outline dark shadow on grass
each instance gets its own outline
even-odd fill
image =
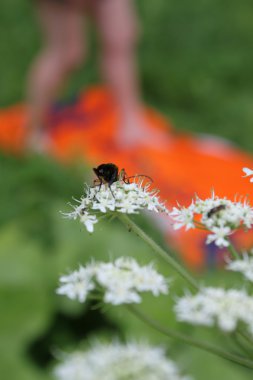
[[[34,364],[43,369],[50,366],[55,359],[54,354],[54,350],[63,350],[74,349],[90,335],[99,334],[108,334],[113,335],[117,332],[117,336],[120,336],[120,330],[118,326],[110,321],[100,310],[91,310],[90,306],[88,312],[86,309],[80,314],[76,316],[72,316],[64,314],[61,312],[56,313],[49,328],[44,333],[44,334],[36,338],[29,346],[27,350],[27,355]]]

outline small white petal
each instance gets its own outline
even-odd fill
[[[233,260],[229,261],[229,262],[226,267],[226,269],[233,271],[242,273],[245,278],[251,282],[253,282],[253,259],[252,252],[249,256],[247,253],[244,253],[241,259]]]
[[[245,177],[253,175],[253,170],[250,169],[245,167],[242,169],[245,174],[244,178]]]

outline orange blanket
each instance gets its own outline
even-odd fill
[[[166,119],[153,110],[146,109],[145,114],[151,128],[165,129],[169,135],[168,146],[165,148],[140,146],[128,151],[117,150],[112,144],[113,137],[117,124],[117,114],[115,105],[109,93],[104,88],[92,88],[82,94],[70,104],[60,105],[54,107],[49,118],[48,131],[52,138],[52,145],[49,152],[52,156],[65,163],[82,158],[92,166],[96,166],[101,163],[112,162],[121,168],[125,168],[128,174],[144,173],[154,178],[155,186],[161,190],[161,198],[166,200],[169,207],[178,203],[188,206],[195,193],[202,197],[209,197],[212,188],[221,197],[226,196],[230,199],[234,199],[235,194],[246,196],[252,194],[253,186],[248,180],[242,178],[242,167],[248,167],[253,168],[253,157],[241,151],[228,143],[215,138],[176,133]],[[205,233],[196,230],[187,232],[181,231],[173,231],[169,221],[162,219],[160,224],[169,244],[179,251],[185,261],[190,265],[197,267],[214,264],[222,260],[223,251],[212,245],[205,246]],[[24,146],[25,132],[24,128],[26,113],[25,105],[16,105],[0,111],[0,149],[12,152],[21,152]],[[237,233],[234,237],[235,245],[242,249],[253,245],[253,233]]]

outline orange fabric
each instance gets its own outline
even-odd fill
[[[237,194],[251,197],[253,188],[247,179],[242,178],[242,167],[248,167],[253,168],[253,157],[222,141],[208,137],[200,137],[187,134],[179,134],[174,131],[168,121],[152,109],[144,109],[145,116],[151,128],[168,130],[169,140],[166,148],[140,146],[128,151],[120,151],[112,143],[118,120],[116,108],[111,96],[104,88],[96,87],[84,92],[75,102],[53,108],[48,121],[48,131],[53,139],[49,154],[65,163],[78,159],[84,159],[91,166],[113,161],[120,168],[124,168],[129,176],[138,173],[150,175],[154,180],[155,186],[160,189],[162,199],[166,200],[169,207],[179,203],[188,206],[195,193],[204,198],[209,196],[213,188],[217,195],[231,199]],[[164,230],[166,238],[182,255],[183,259],[190,265],[199,268],[213,261],[217,264],[221,259],[223,251],[204,245],[205,233],[198,231],[173,231],[168,220],[167,226]],[[25,105],[16,105],[0,111],[0,148],[14,153],[22,152],[25,139],[25,126],[26,112]],[[237,233],[234,238],[235,245],[245,248],[253,245],[253,233]]]

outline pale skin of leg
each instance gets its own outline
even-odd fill
[[[29,135],[28,146],[34,150],[43,151],[48,142],[43,129],[45,115],[56,97],[59,90],[69,73],[82,63],[85,47],[83,36],[84,8],[87,4],[94,18],[101,37],[101,64],[102,74],[117,102],[120,118],[118,128],[114,142],[121,148],[130,148],[141,143],[145,144],[163,146],[166,134],[150,131],[142,114],[136,70],[134,52],[138,29],[134,8],[131,0],[70,0],[68,5],[49,0],[42,0],[37,3],[37,9],[44,36],[44,47],[34,63],[30,73],[28,84],[28,102],[29,106],[28,125]]]
[[[85,45],[83,29],[84,19],[83,15],[79,8],[52,1],[42,0],[37,2],[37,10],[39,21],[41,25],[44,40],[43,48],[33,63],[28,76],[28,86],[27,90],[28,104],[28,143],[28,148],[38,151],[43,151],[48,143],[46,134],[43,128],[45,123],[45,117],[50,107],[56,99],[59,89],[61,88],[69,74],[80,65],[83,61],[86,48]]]
[[[92,9],[96,24],[100,34],[101,44],[101,56],[100,61],[102,74],[105,80],[115,97],[118,107],[120,117],[118,129],[116,136],[116,143],[119,147],[124,149],[131,148],[140,144],[160,147],[164,146],[168,140],[167,134],[155,131],[150,129],[143,115],[143,109],[140,98],[140,94],[136,64],[135,47],[139,32],[139,28],[132,0],[92,0],[93,4]]]

